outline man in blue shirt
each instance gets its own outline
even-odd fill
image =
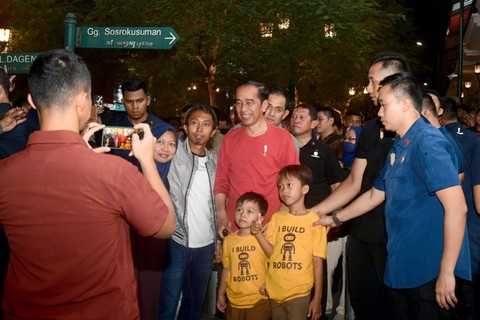
[[[351,304],[354,310],[356,320],[378,320],[391,319],[386,309],[384,286],[383,282],[385,266],[387,255],[386,246],[387,240],[384,214],[385,204],[384,202],[369,212],[352,220],[349,226],[350,233],[347,248],[347,275]],[[385,162],[388,153],[392,146],[395,133],[385,130],[378,116],[365,123],[358,139],[355,159],[348,177],[333,191],[331,195],[311,209],[313,211],[320,215],[328,214],[342,207],[347,205],[359,195],[371,189]],[[378,107],[378,90],[380,81],[390,75],[400,72],[406,72],[410,70],[409,63],[403,55],[392,52],[385,52],[377,55],[372,59],[368,74],[368,85],[367,90],[374,104]]]
[[[348,207],[331,216],[322,216],[321,223],[327,225],[339,225],[343,222],[366,212],[386,199],[385,215],[388,239],[387,246],[388,255],[384,279],[391,314],[394,319],[447,319],[451,317],[451,309],[458,303],[455,293],[456,281],[455,276],[469,280],[471,276],[468,244],[465,235],[466,205],[459,179],[452,146],[440,132],[421,118],[422,92],[413,76],[408,73],[401,73],[389,76],[380,83],[379,96],[380,109],[378,113],[386,130],[393,131],[398,135],[388,156],[383,169],[371,190],[363,194]]]
[[[480,303],[478,298],[480,295],[480,236],[479,238],[480,230],[480,139],[474,132],[463,127],[458,120],[458,106],[454,99],[450,97],[444,97],[442,100],[442,106],[444,111],[442,117],[442,121],[445,125],[447,129],[457,140],[460,144],[462,149],[465,161],[465,174],[463,186],[463,190],[465,195],[468,211],[467,216],[467,227],[470,247],[473,289],[473,292],[467,292],[473,297],[469,303],[472,307],[472,319],[480,319]],[[471,290],[467,284],[466,291]]]
[[[441,125],[439,121],[439,117],[436,105],[433,99],[431,94],[424,93],[423,96],[422,110],[421,114],[425,117],[430,124],[440,130],[440,131],[451,144],[455,152],[455,154],[458,164],[458,171],[460,180],[463,181],[464,171],[464,160],[462,151],[460,143],[456,137],[446,127]]]

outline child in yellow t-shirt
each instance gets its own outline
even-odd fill
[[[266,289],[270,299],[272,319],[305,320],[308,316],[312,319],[319,319],[322,313],[321,306],[323,271],[323,261],[326,257],[327,240],[325,226],[313,226],[313,222],[318,221],[318,216],[305,208],[304,199],[309,190],[309,186],[312,181],[312,174],[309,168],[303,165],[289,165],[280,170],[277,180],[279,191],[279,195],[284,205],[288,206],[288,211],[282,211],[275,213],[269,223],[267,233],[265,237],[261,231],[261,225],[257,223],[253,226],[251,231],[255,236],[269,258],[269,264],[266,277]],[[314,287],[313,296],[311,299],[312,287]]]
[[[217,306],[220,311],[226,312],[226,320],[246,320],[250,319],[263,320],[270,320],[270,308],[268,297],[260,293],[259,287],[265,283],[265,274],[267,266],[267,258],[255,237],[250,232],[251,225],[257,221],[259,217],[265,216],[268,206],[267,201],[259,194],[252,192],[247,192],[240,197],[236,203],[235,218],[235,222],[239,230],[229,235],[224,239],[223,246],[223,255],[222,257],[223,267],[217,299]],[[225,292],[228,298],[228,304],[225,295]]]

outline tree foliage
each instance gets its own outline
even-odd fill
[[[68,11],[76,14],[79,26],[171,26],[181,38],[172,50],[125,50],[81,49],[77,50],[88,62],[94,76],[94,90],[99,83],[104,87],[112,86],[128,77],[138,77],[146,79],[156,100],[156,112],[164,116],[172,115],[186,103],[209,103],[224,107],[231,104],[236,85],[248,79],[254,79],[272,85],[295,89],[296,98],[300,101],[342,107],[348,98],[348,87],[362,88],[366,83],[366,74],[371,56],[382,51],[397,51],[408,54],[413,51],[407,39],[413,30],[406,11],[402,5],[392,0],[375,1],[371,0],[297,0],[293,1],[277,0],[205,0],[201,1],[185,0],[172,1],[160,0],[128,0],[64,1],[44,0],[30,1],[37,10],[22,9],[22,0],[11,0],[12,20],[23,35],[14,41],[15,48],[34,51],[45,50],[63,43],[63,18]],[[260,30],[261,25],[270,27],[272,37],[262,37]],[[325,26],[331,26],[335,37],[326,37]],[[21,22],[26,16],[30,20],[25,26]],[[281,23],[287,22],[289,28],[281,28]],[[188,90],[194,83],[198,90]]]

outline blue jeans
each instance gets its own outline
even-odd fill
[[[158,318],[160,320],[174,320],[181,293],[182,297],[179,313],[177,319],[200,319],[203,303],[205,298],[209,280],[211,274],[215,250],[215,243],[199,248],[187,248],[179,244],[170,238],[167,243],[166,265],[162,277]]]

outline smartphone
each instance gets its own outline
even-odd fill
[[[132,135],[136,130],[132,127],[107,126],[103,128],[102,139],[102,146],[109,147],[113,149],[132,150]]]

